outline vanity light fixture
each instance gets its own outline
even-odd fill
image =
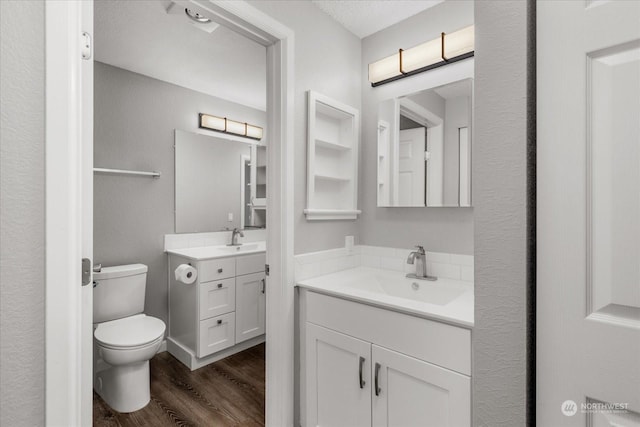
[[[369,64],[369,80],[373,88],[374,87],[410,76],[448,64],[469,58],[474,56],[474,26],[470,26],[449,34],[442,32],[440,37],[406,50],[399,49],[398,53]]]
[[[263,136],[263,128],[243,122],[240,122],[229,119],[201,113],[199,113],[199,128],[232,134],[257,140],[261,140]]]

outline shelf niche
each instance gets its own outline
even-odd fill
[[[358,148],[359,138],[359,110],[312,91],[308,91],[308,147],[307,170],[307,207],[304,212],[308,220],[339,220],[356,219],[361,212],[357,207]]]

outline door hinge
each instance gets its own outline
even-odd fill
[[[91,260],[87,258],[83,258],[82,261],[82,286],[85,286],[91,283]]]
[[[268,276],[269,276],[270,272],[270,268],[269,264],[265,264],[265,275]]]
[[[87,60],[91,59],[92,53],[92,43],[91,36],[88,32],[83,32],[82,35],[82,44],[81,49],[82,59]]]

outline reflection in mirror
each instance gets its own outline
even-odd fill
[[[184,131],[175,129],[175,221],[176,233],[207,232],[238,228],[264,228],[266,224],[266,147],[251,143]]]
[[[387,100],[380,103],[378,114],[378,207],[471,207],[471,155],[472,151],[471,124],[472,79],[465,79],[446,85],[417,92],[403,97]]]

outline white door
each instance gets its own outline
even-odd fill
[[[265,333],[265,319],[266,299],[265,297],[266,287],[265,281],[266,277],[263,272],[236,277],[236,344],[241,342],[261,335]]]
[[[537,422],[539,426],[640,426],[640,1],[572,1],[537,1],[537,349]],[[618,405],[611,413],[603,410],[603,404]]]
[[[93,356],[93,289],[91,285],[91,266],[83,264],[82,259],[92,260],[93,250],[93,57],[91,42],[93,30],[93,2],[89,0],[81,2],[45,2],[46,53],[46,265],[42,267],[46,270],[46,364],[46,396],[46,425],[90,425],[92,421]]]
[[[357,339],[307,322],[306,329],[306,384],[307,426],[338,427],[371,427],[371,397],[370,364],[371,344]]]
[[[426,175],[426,184],[427,188],[426,195],[426,206],[444,206],[444,126],[440,124],[427,129],[427,146],[428,156]]]
[[[93,169],[94,164],[93,143],[93,85],[94,56],[93,51],[93,1],[86,1],[81,5],[82,15],[81,19],[83,31],[86,35],[83,40],[89,43],[90,52],[87,56],[87,44],[85,44],[85,54],[81,63],[81,80],[82,84],[81,107],[82,120],[81,141],[81,153],[82,193],[81,197],[82,239],[82,257],[91,260],[92,268],[93,254]],[[93,300],[92,271],[87,285],[83,286],[82,291],[81,317],[82,321],[81,342],[82,355],[81,370],[81,417],[83,425],[88,425],[92,422],[93,394]]]
[[[467,427],[471,425],[470,377],[455,372],[372,344],[373,412],[373,427]]]
[[[425,127],[420,128],[401,130],[399,133],[399,147],[398,154],[399,206],[425,206]]]

